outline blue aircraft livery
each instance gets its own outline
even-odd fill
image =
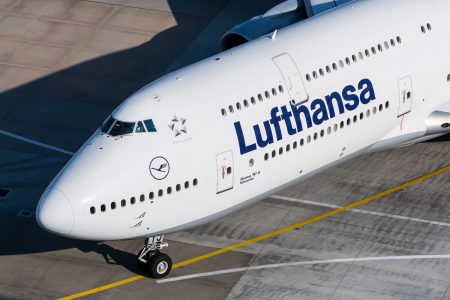
[[[284,122],[286,130],[288,135],[294,135],[303,131],[305,127],[310,128],[316,125],[320,125],[324,122],[336,117],[337,113],[343,114],[347,111],[353,111],[361,104],[365,105],[376,99],[375,92],[372,83],[369,79],[362,79],[356,87],[352,85],[348,85],[343,88],[342,93],[337,92],[333,92],[324,99],[316,99],[310,103],[309,107],[305,105],[301,105],[297,106],[292,104],[272,108],[270,114],[270,118],[262,123],[254,125],[253,128],[255,139],[249,144],[244,135],[240,121],[234,123],[235,130],[237,135],[241,155],[251,152],[259,148],[263,148],[275,142],[283,139],[283,132],[279,123]]]

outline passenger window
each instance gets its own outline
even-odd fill
[[[139,121],[136,126],[135,132],[138,133],[145,132],[145,129],[143,123],[140,121]]]
[[[90,212],[91,214],[95,214],[95,207],[91,206],[93,207],[90,207]]]
[[[275,88],[272,88],[272,95],[275,96],[277,95],[277,92]]]
[[[267,161],[269,157],[269,154],[267,153],[265,153],[264,157],[264,161],[265,159]]]
[[[298,144],[296,140],[293,144],[293,149],[296,149]]]
[[[193,185],[196,186],[197,186],[198,182],[198,179],[195,178],[193,181]]]
[[[135,197],[131,197],[130,202],[130,203],[134,205],[136,202],[136,198]]]
[[[181,185],[179,184],[176,185],[176,190],[177,192],[181,190]]]
[[[243,101],[245,107],[248,107],[249,105],[248,101],[246,100]]]
[[[103,204],[101,206],[101,211],[104,212],[106,211],[106,206],[107,205]]]
[[[221,112],[223,116],[226,116],[226,110],[225,109],[221,109]]]
[[[153,119],[149,119],[144,121],[145,127],[146,125],[147,132],[155,132],[157,131],[152,120]],[[223,114],[226,115],[226,114],[227,113]],[[224,109],[223,111],[225,111]]]
[[[167,194],[171,194],[172,190],[172,187],[168,187],[167,190]]]
[[[256,103],[256,99],[253,97],[251,97],[251,102],[254,106]]]
[[[145,200],[145,195],[141,194],[140,197],[140,202],[144,202]]]
[[[153,199],[154,198],[154,194],[155,193],[151,192],[149,194],[149,199]]]
[[[184,188],[187,189],[189,188],[189,181],[186,181],[184,184]],[[228,173],[228,172],[227,171],[227,173]]]
[[[123,199],[121,201],[121,206],[124,207],[126,206],[126,201],[127,200]]]
[[[115,209],[116,207],[116,203],[115,202],[111,202],[111,209]]]
[[[272,152],[272,157],[273,159],[276,155],[276,151],[274,149]]]
[[[158,192],[158,196],[161,197],[163,196],[163,191],[161,188]]]

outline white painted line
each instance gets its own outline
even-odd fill
[[[56,147],[43,143],[33,140],[14,134],[3,130],[0,130],[0,134],[6,135],[6,136],[20,140],[37,146],[52,150],[58,152],[68,155],[73,156],[74,154],[75,153]]]
[[[269,269],[297,266],[303,266],[324,264],[343,263],[365,262],[382,261],[414,260],[423,259],[449,259],[450,255],[414,255],[410,256],[394,256],[374,257],[352,258],[306,261],[286,263],[274,264],[263,265],[246,267],[207,272],[194,274],[182,276],[174,277],[166,279],[157,280],[157,283],[166,283],[198,278],[241,272],[256,270]]]
[[[423,219],[403,216],[370,211],[358,209],[349,209],[348,212],[353,212],[371,215],[378,216],[387,217],[401,220],[421,223],[425,224],[442,226],[446,227],[450,227],[450,223],[441,222]],[[270,198],[292,202],[300,203],[310,205],[323,207],[330,208],[334,209],[341,208],[341,206],[330,204],[311,201],[282,196],[274,195]]]

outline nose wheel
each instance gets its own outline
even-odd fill
[[[138,254],[137,263],[140,268],[146,273],[147,273],[153,278],[157,279],[162,278],[166,276],[170,273],[172,266],[172,259],[166,254],[159,251],[169,245],[163,241],[164,236],[148,237],[145,242],[145,247],[140,250]]]

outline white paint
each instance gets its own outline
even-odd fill
[[[15,134],[2,130],[0,130],[0,134],[28,143],[41,147],[71,156],[75,154],[74,153],[64,149],[56,147],[43,143],[27,138],[23,137],[19,135]]]
[[[353,212],[371,215],[385,217],[402,220],[407,221],[416,222],[425,224],[442,226],[446,227],[450,227],[450,223],[441,222],[423,219],[403,216],[399,215],[383,213],[364,210],[358,209],[349,209],[348,212]],[[282,196],[274,195],[270,198],[292,202],[299,203],[316,206],[329,208],[336,209],[343,207],[331,204],[324,203],[305,200],[288,197]]]
[[[263,265],[229,269],[209,272],[200,273],[182,276],[159,280],[157,280],[157,283],[166,283],[179,281],[191,279],[201,278],[226,274],[258,270],[270,269],[286,267],[301,266],[319,265],[323,264],[344,263],[366,262],[383,261],[415,260],[422,259],[449,259],[450,255],[412,255],[410,256],[395,256],[373,257],[351,258],[338,259],[322,260],[306,261],[286,263],[274,264]]]

